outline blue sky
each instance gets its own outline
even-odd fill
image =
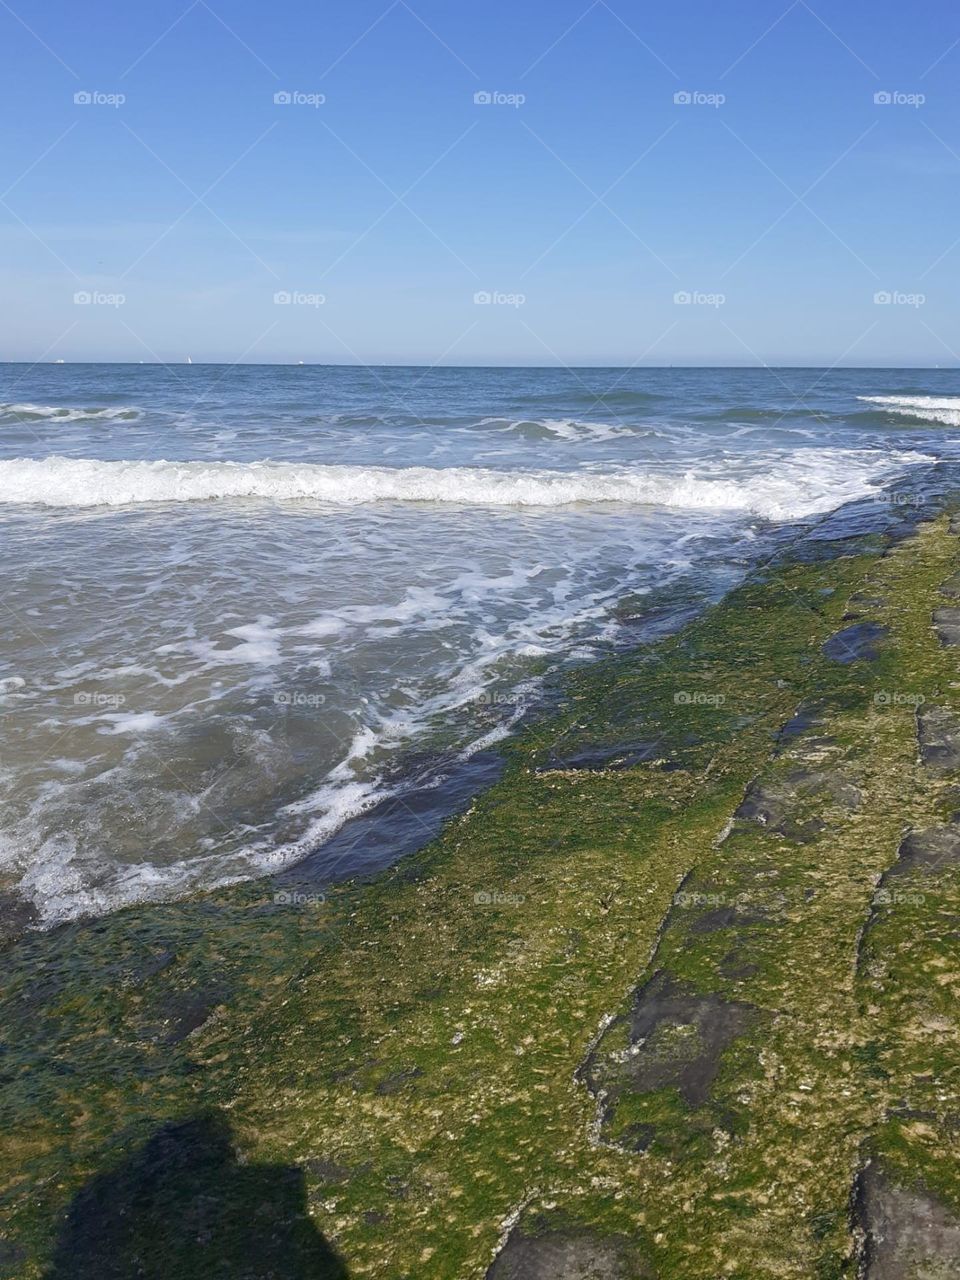
[[[960,10],[943,0],[931,2],[763,0],[645,5],[618,0],[487,0],[482,5],[420,0],[360,0],[330,4],[221,0],[157,0],[149,5],[57,0],[28,8],[15,0],[0,7],[5,73],[0,89],[6,126],[0,146],[0,272],[6,304],[0,319],[0,359],[184,360],[492,364],[957,364],[959,358]]]

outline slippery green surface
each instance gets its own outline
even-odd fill
[[[597,1276],[853,1278],[870,1225],[858,1206],[858,1172],[869,1158],[897,1185],[935,1197],[945,1216],[960,1213],[960,947],[960,859],[897,865],[905,833],[945,827],[960,802],[960,773],[931,769],[918,757],[916,707],[960,707],[960,650],[942,647],[930,622],[941,584],[958,569],[960,542],[943,517],[891,549],[862,543],[855,555],[767,568],[676,638],[576,674],[561,713],[514,744],[507,775],[425,850],[371,884],[335,888],[325,904],[275,905],[273,884],[262,883],[21,940],[0,956],[3,1096],[0,1138],[0,1274],[30,1277],[483,1277],[510,1231],[628,1243]],[[862,623],[880,624],[862,655],[857,632],[822,651],[829,636]]]

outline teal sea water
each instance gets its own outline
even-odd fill
[[[486,760],[564,669],[633,642],[717,598],[780,543],[848,502],[880,503],[933,460],[958,457],[960,372],[934,370],[452,369],[244,366],[0,365],[0,528],[4,565],[0,658],[0,891],[28,898],[44,924],[282,869],[331,847],[330,875],[395,857],[388,822],[379,829],[377,850],[348,836],[359,819],[394,803],[397,817],[429,829],[429,815],[470,760]]]

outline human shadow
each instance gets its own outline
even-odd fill
[[[229,1123],[218,1110],[205,1110],[183,1122],[164,1125],[120,1165],[94,1177],[73,1199],[46,1280],[250,1280],[348,1280],[349,1274],[343,1260],[311,1223],[307,1210],[304,1174],[300,1168],[280,1165],[240,1165],[233,1147]]]

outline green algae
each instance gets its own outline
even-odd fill
[[[912,696],[957,707],[957,660],[930,627],[940,584],[956,570],[958,540],[940,520],[892,549],[865,543],[838,559],[778,564],[750,580],[678,636],[571,676],[562,712],[510,746],[508,773],[430,846],[370,884],[338,886],[319,907],[275,906],[271,884],[249,885],[170,906],[139,909],[18,943],[3,958],[4,1089],[0,1184],[8,1235],[24,1251],[16,1275],[45,1275],[74,1197],[167,1124],[209,1107],[230,1118],[239,1163],[301,1172],[311,1221],[353,1276],[482,1277],[512,1221],[551,1212],[600,1238],[629,1237],[662,1278],[853,1276],[858,1243],[848,1212],[854,1179],[866,1153],[960,1208],[960,1183],[950,1099],[956,1097],[958,868],[898,879],[896,897],[876,899],[906,831],[944,822],[951,812],[950,777],[933,777],[918,764]],[[676,1088],[620,1089],[614,1107],[582,1069],[593,1051],[611,1080],[630,1047],[625,1020],[638,991],[660,971],[694,991],[757,1011],[718,1056],[706,1099],[693,1103]],[[833,662],[821,646],[842,627],[851,596],[858,615],[886,628],[873,661]],[[579,752],[637,741],[652,745],[644,763],[613,771],[561,767]],[[742,806],[753,785],[788,809],[789,823],[760,821]],[[660,1051],[689,1056],[690,1034],[665,1027]],[[782,736],[798,706],[815,707],[815,722]],[[151,1222],[146,1248],[163,1249],[162,1225]],[[169,1276],[196,1274],[183,1250]]]

